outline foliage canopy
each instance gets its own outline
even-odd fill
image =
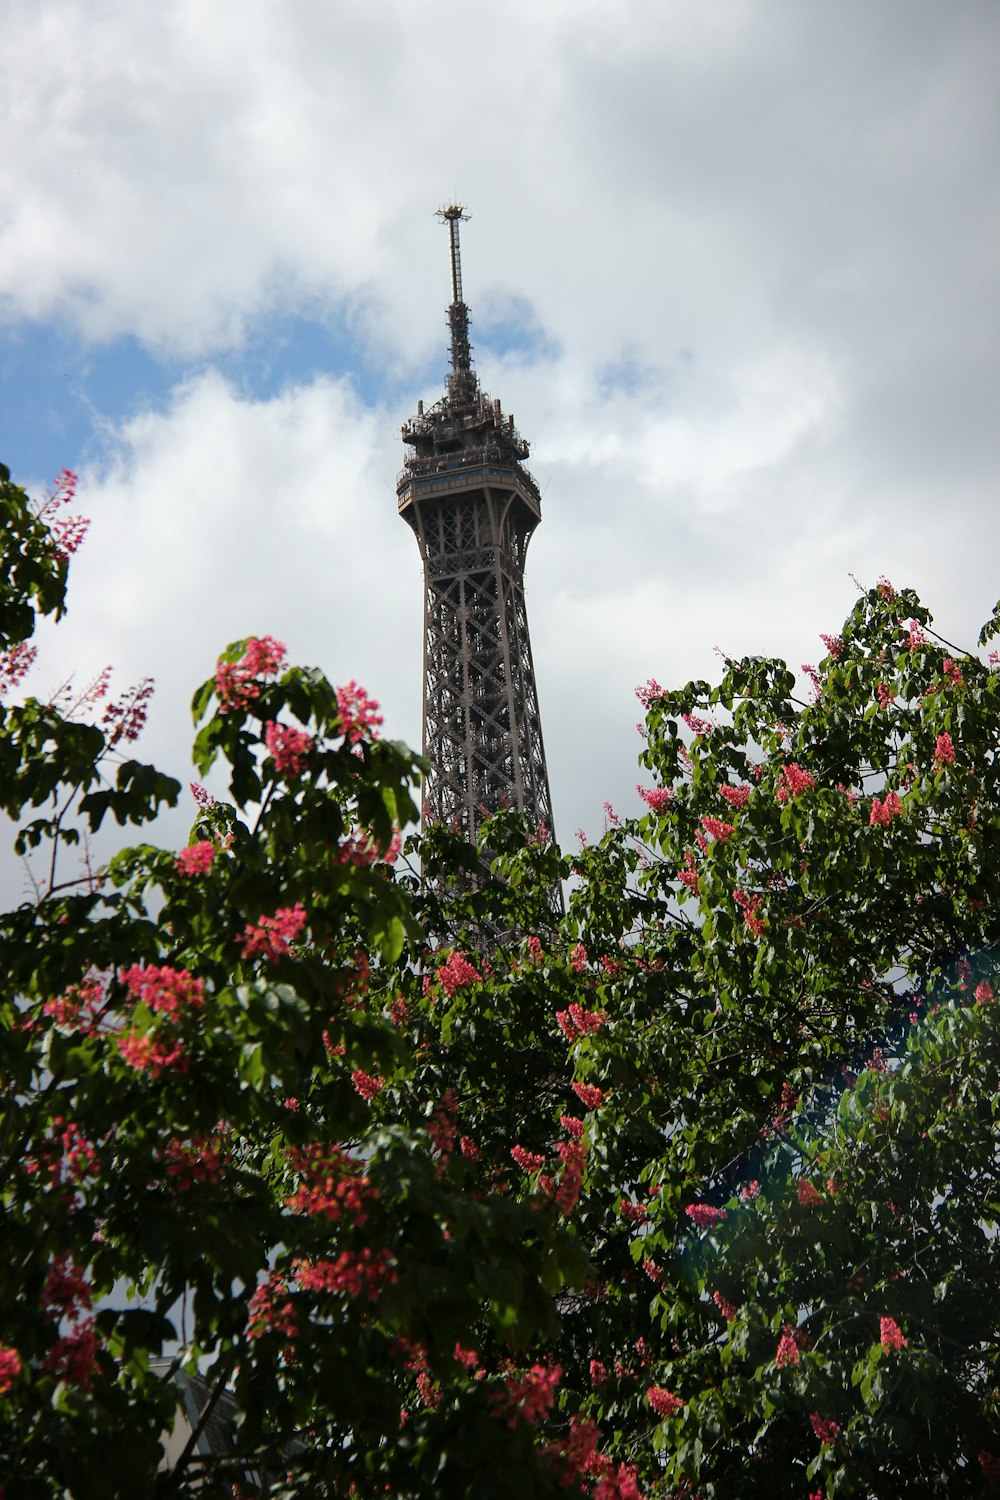
[[[977,655],[940,642],[920,601],[883,581],[861,597],[816,673],[809,703],[781,661],[728,661],[721,683],[647,689],[646,812],[570,858],[500,814],[487,828],[492,874],[469,885],[470,851],[442,828],[413,843],[424,877],[396,863],[397,833],[413,820],[419,757],[379,736],[375,705],[353,684],[338,690],[267,637],[236,643],[194,698],[196,764],[228,766],[229,801],[200,792],[188,848],[126,847],[100,872],[64,879],[57,853],[108,817],[140,826],[179,796],[178,783],[128,756],[138,699],[93,721],[63,700],[45,704],[15,691],[37,615],[63,610],[67,566],[57,539],[4,471],[0,494],[7,540],[0,593],[5,698],[0,713],[0,802],[23,849],[47,856],[36,899],[1,915],[0,1168],[6,1274],[0,1287],[0,1467],[7,1497],[304,1495],[687,1497],[982,1494],[1000,1479],[998,1054],[995,955],[1000,929],[1000,677]],[[237,1411],[229,1454],[201,1456],[194,1442],[157,1474],[179,1394],[165,1371],[196,1373]],[[567,914],[553,917],[551,891],[569,880]]]

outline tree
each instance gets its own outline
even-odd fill
[[[504,813],[484,830],[492,877],[465,879],[476,854],[442,828],[415,842],[423,876],[396,860],[420,759],[380,737],[377,707],[354,683],[338,690],[265,636],[231,646],[195,699],[197,765],[229,767],[230,802],[201,793],[187,849],[125,848],[104,871],[66,879],[50,856],[37,899],[0,918],[0,953],[10,980],[0,1016],[5,1279],[0,1289],[0,1453],[7,1496],[120,1495],[669,1496],[977,1494],[1000,1477],[995,1267],[998,1217],[996,976],[1000,681],[989,665],[934,638],[926,609],[884,582],[861,597],[801,702],[782,662],[730,661],[719,686],[647,687],[646,812],[570,859]],[[0,724],[0,800],[24,847],[56,851],[108,816],[140,825],[178,795],[176,783],[124,755],[136,721],[127,702],[98,724],[9,692]],[[36,613],[62,611],[68,560],[58,538],[6,478],[0,496],[18,560],[0,575],[8,679],[22,668]],[[200,1461],[192,1449],[153,1479],[178,1395],[150,1361],[166,1356],[235,1401],[231,1453]],[[566,918],[552,914],[553,882],[570,880]]]

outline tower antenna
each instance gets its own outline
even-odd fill
[[[459,304],[464,302],[462,285],[461,266],[460,235],[459,224],[470,220],[472,216],[465,211],[464,205],[452,204],[438,210],[435,215],[448,224],[449,230],[452,281],[453,303]]]
[[[471,370],[471,348],[468,329],[469,320],[468,309],[464,303],[461,268],[460,223],[471,218],[462,205],[456,203],[437,210],[436,216],[448,224],[450,248],[452,291],[452,302],[448,312],[451,337],[451,360],[453,371],[456,375]]]

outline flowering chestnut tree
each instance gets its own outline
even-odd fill
[[[729,661],[721,684],[645,689],[644,812],[570,858],[507,813],[491,820],[479,853],[438,827],[398,858],[421,762],[382,736],[378,706],[360,686],[287,664],[282,644],[264,635],[231,646],[194,699],[197,766],[226,768],[225,800],[196,787],[192,836],[181,851],[135,843],[100,870],[65,863],[108,816],[138,827],[181,794],[173,780],[131,757],[149,686],[107,707],[104,683],[45,705],[23,694],[35,615],[62,611],[69,556],[82,528],[32,504],[3,474],[0,501],[9,538],[0,575],[0,803],[37,870],[35,899],[0,917],[0,954],[9,980],[0,1007],[0,1165],[6,1274],[0,1286],[0,1480],[12,1496],[588,1496],[598,1500],[667,1496],[982,1494],[1000,1479],[997,1271],[997,977],[1000,685],[990,662],[939,641],[920,602],[883,583],[864,595],[808,680],[807,701],[782,662]],[[231,1411],[226,1451],[204,1456],[195,1437],[163,1457],[185,1369],[210,1391],[196,1427]],[[565,917],[551,896],[568,881]]]

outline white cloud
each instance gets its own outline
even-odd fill
[[[1000,319],[995,298],[1000,211],[992,191],[999,120],[1000,16],[973,1],[887,0],[877,7],[804,6],[797,0],[512,1],[501,12],[452,0],[331,6],[316,0],[219,6],[46,0],[5,14],[0,282],[8,315],[69,319],[94,340],[127,333],[155,348],[208,361],[265,312],[346,318],[393,390],[392,404],[365,405],[336,374],[255,401],[208,370],[109,435],[115,462],[85,477],[96,525],[74,582],[69,658],[162,681],[150,747],[177,758],[177,722],[191,687],[231,636],[270,630],[335,677],[358,676],[383,700],[394,734],[419,736],[420,586],[417,550],[395,513],[396,430],[422,389],[412,371],[444,354],[445,238],[429,218],[437,202],[466,195],[475,216],[464,237],[473,331],[523,315],[537,325],[532,353],[477,352],[482,376],[531,438],[546,514],[526,570],[535,654],[559,831],[596,822],[604,795],[624,804],[635,781],[632,684],[710,674],[713,644],[810,660],[854,601],[847,571],[916,583],[953,637],[970,641],[996,595]]]

